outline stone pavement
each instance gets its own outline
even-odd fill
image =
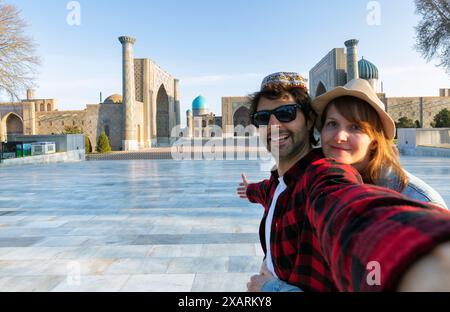
[[[257,233],[262,212],[261,208],[238,198],[235,193],[241,170],[245,170],[249,178],[256,181],[266,176],[270,165],[263,169],[257,161],[105,161],[2,168],[0,172],[2,184],[0,191],[0,291],[245,291],[248,277],[259,270],[262,254]]]
[[[239,199],[234,193],[242,171],[246,172],[249,180],[254,181],[267,177],[272,164],[253,161],[203,161],[133,160],[129,161],[103,161],[4,168],[0,169],[1,184],[0,193],[0,291],[245,291],[248,278],[259,270],[262,254],[257,233],[262,212],[260,207]],[[450,204],[450,159],[405,157],[401,160],[406,168],[438,189],[446,201]]]

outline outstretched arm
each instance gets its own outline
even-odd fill
[[[263,205],[267,210],[268,208],[268,204],[267,202],[270,197],[270,180],[263,180],[263,181],[256,183],[248,183],[247,181],[246,190],[246,196],[250,202],[255,203],[257,203]]]
[[[310,166],[298,187],[304,192],[300,195],[306,202],[306,214],[321,244],[322,254],[330,265],[334,282],[340,291],[389,291],[399,289],[418,279],[416,271],[423,267],[419,261],[425,259],[425,267],[438,267],[432,251],[442,243],[450,240],[450,213],[433,205],[411,200],[391,190],[369,185],[363,185],[359,174],[350,166],[342,165],[330,159],[323,159],[314,163]],[[447,267],[447,272],[441,272],[440,278],[444,284],[443,276],[450,273],[450,268]],[[410,272],[416,265],[420,268]],[[429,255],[433,260],[427,260]],[[374,279],[375,274],[379,277]]]
[[[426,291],[439,292],[450,292],[450,242],[440,244],[430,253],[419,260],[410,267],[403,276],[400,281],[397,290],[405,292],[422,292]]]

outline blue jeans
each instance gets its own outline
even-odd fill
[[[299,288],[295,286],[289,284],[276,278],[273,278],[265,283],[261,288],[261,292],[301,292],[303,291]]]

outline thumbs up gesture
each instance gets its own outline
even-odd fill
[[[242,180],[242,181],[239,185],[237,189],[237,193],[240,198],[245,199],[247,198],[246,191],[247,191],[247,187],[249,183],[247,179],[245,174],[243,173],[241,174]]]

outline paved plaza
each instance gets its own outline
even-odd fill
[[[89,161],[78,163],[0,168],[1,185],[0,192],[0,291],[187,291],[245,291],[248,278],[258,271],[263,255],[259,244],[258,229],[263,208],[237,198],[235,191],[241,172],[245,172],[251,182],[267,177],[272,164],[253,161],[183,161],[161,160],[132,160],[128,161]],[[450,158],[430,158],[402,157],[402,163],[411,172],[435,187],[450,205]]]

